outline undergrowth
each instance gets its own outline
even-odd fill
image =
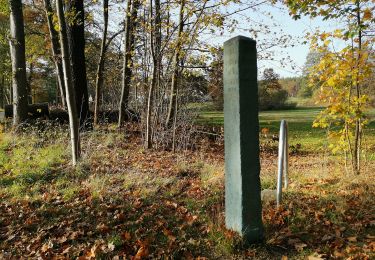
[[[375,166],[372,160],[367,161],[363,173],[359,176],[352,176],[335,156],[319,153],[306,153],[303,146],[290,156],[290,187],[284,191],[282,207],[277,209],[274,202],[263,202],[263,219],[265,230],[265,239],[263,243],[249,247],[243,245],[239,236],[225,228],[224,203],[224,162],[222,153],[214,150],[204,151],[187,151],[174,154],[170,152],[154,150],[146,151],[139,145],[139,138],[107,127],[82,134],[83,158],[76,168],[71,167],[69,160],[69,147],[66,129],[49,126],[42,129],[34,127],[17,134],[5,133],[0,134],[0,254],[2,258],[22,256],[28,258],[63,256],[67,258],[85,257],[110,258],[117,256],[145,258],[160,258],[167,256],[178,258],[204,257],[212,259],[246,258],[269,259],[279,259],[284,256],[297,260],[306,257],[367,259],[374,256],[374,182]],[[261,175],[262,189],[274,189],[276,185],[276,153],[270,148],[276,144],[262,142],[265,147],[261,155]]]

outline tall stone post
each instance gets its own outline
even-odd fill
[[[227,228],[238,232],[243,236],[245,243],[253,243],[262,240],[263,236],[261,201],[259,146],[258,96],[257,77],[257,59],[256,42],[250,38],[239,36],[229,40],[224,43],[224,123],[225,145],[225,204],[226,224]]]

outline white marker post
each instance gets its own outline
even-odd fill
[[[288,126],[286,121],[282,120],[280,125],[279,142],[278,163],[278,169],[277,190],[277,197],[276,199],[277,203],[277,207],[279,207],[281,202],[282,196],[282,182],[283,170],[284,172],[284,187],[287,188],[288,186],[288,159],[289,155],[288,148]]]

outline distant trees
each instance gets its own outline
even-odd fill
[[[288,92],[283,89],[279,81],[279,75],[271,68],[266,68],[263,73],[262,79],[259,83],[259,88],[258,92],[259,96],[259,106],[261,110],[278,109],[285,107],[288,96]]]
[[[312,86],[309,82],[309,77],[313,67],[320,63],[321,57],[322,59],[322,54],[316,51],[312,50],[311,49],[306,58],[305,64],[304,64],[302,72],[302,78],[301,87],[298,93],[299,96],[305,98],[310,98],[313,96],[313,92],[319,88],[319,84],[315,84],[315,86]]]
[[[289,94],[287,90],[283,88],[280,82],[280,76],[271,68],[266,68],[264,71],[260,81],[258,83],[259,107],[261,110],[265,110],[280,109],[289,107],[294,104],[286,104]],[[212,99],[216,109],[221,110],[223,107],[223,83],[222,79],[223,67],[223,54],[222,49],[218,49],[216,53],[216,58],[212,61],[208,70],[209,79],[208,84],[208,92]]]
[[[280,80],[279,81],[283,88],[283,89],[287,90],[289,97],[296,97],[298,96],[301,89],[302,81],[303,81],[301,76],[295,76],[293,77],[286,77],[280,78]]]
[[[214,105],[216,109],[221,110],[223,109],[224,102],[223,91],[223,50],[222,48],[218,48],[213,50],[213,60],[210,65],[208,69],[208,88],[209,94],[212,98]]]

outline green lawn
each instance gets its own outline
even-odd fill
[[[264,111],[260,112],[259,117],[260,129],[267,128],[269,129],[270,135],[278,133],[280,126],[280,122],[283,118],[288,122],[290,141],[291,144],[299,143],[306,148],[317,149],[321,148],[327,145],[326,136],[326,130],[312,127],[313,122],[316,117],[324,108],[320,107],[299,107],[295,109],[284,110]],[[224,125],[224,116],[222,111],[217,111],[213,110],[212,106],[204,105],[197,121],[199,124],[220,125]],[[375,142],[372,137],[375,130],[375,109],[371,109],[369,113],[370,118],[372,119],[366,130],[367,135],[371,140],[371,144]]]

